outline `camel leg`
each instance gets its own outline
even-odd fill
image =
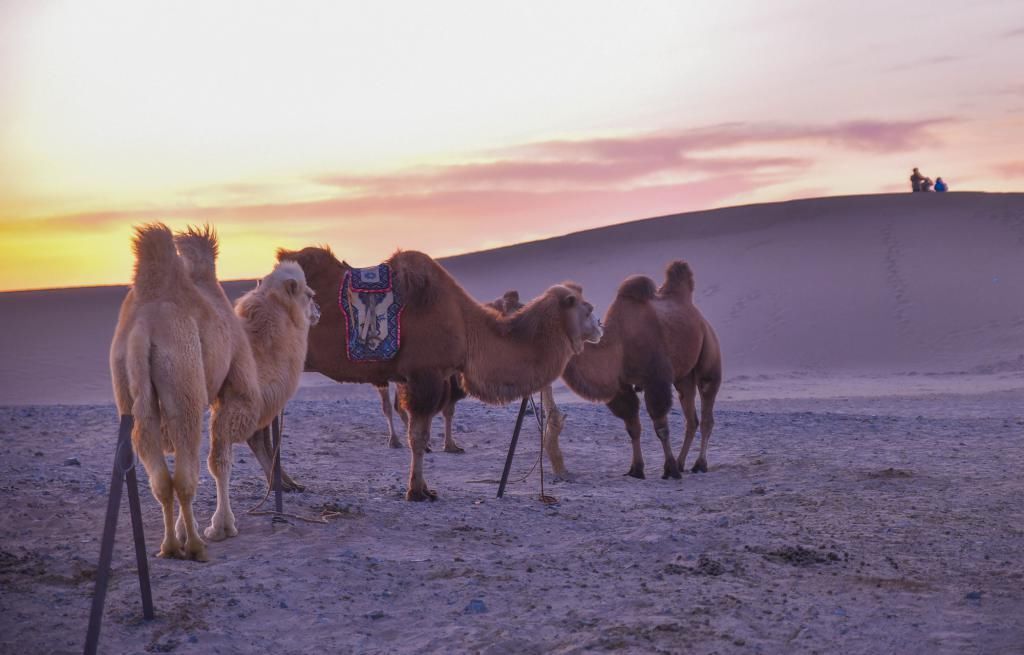
[[[699,388],[701,399],[701,423],[700,427],[701,437],[701,444],[699,456],[693,467],[693,472],[707,472],[708,468],[707,459],[707,451],[714,424],[713,411],[716,397],[720,384],[719,380],[712,380],[706,381],[702,380]]]
[[[645,404],[658,438],[663,448],[664,458],[664,465],[662,479],[680,479],[681,475],[678,464],[671,447],[668,415],[672,402],[671,384],[663,384],[649,383],[644,386]]]
[[[157,556],[165,558],[182,558],[184,554],[181,542],[176,535],[174,523],[174,487],[161,444],[160,424],[158,416],[136,416],[133,433],[133,446],[148,475],[153,496],[161,505],[164,524],[164,538]]]
[[[639,418],[639,401],[634,390],[623,387],[619,392],[607,405],[611,412],[617,417],[624,421],[627,432],[631,440],[632,450],[632,460],[630,469],[625,475],[641,479],[645,479],[644,464],[640,442],[642,428]]]
[[[409,445],[412,454],[411,458],[410,475],[406,496],[406,500],[412,501],[437,500],[437,493],[427,487],[423,473],[423,458],[429,438],[431,418],[413,414],[409,426],[408,435]]]
[[[273,450],[269,428],[254,431],[247,441],[249,446],[264,472],[268,485],[273,485]],[[282,466],[281,473],[283,492],[304,492],[305,487],[290,477]]]
[[[197,524],[193,511],[193,506],[199,475],[199,441],[201,433],[202,412],[184,409],[180,415],[165,417],[165,426],[169,439],[175,446],[175,468],[173,478],[173,484],[181,513],[179,523],[183,526],[186,537],[184,545],[184,557],[198,561],[207,561],[206,545],[200,537],[197,528]]]
[[[389,386],[385,385],[376,387],[381,400],[382,411],[387,420],[389,437],[387,443],[388,448],[401,448],[402,444],[395,432],[393,422],[393,414],[390,396]]]
[[[548,385],[541,390],[541,402],[545,417],[544,432],[544,447],[550,461],[555,474],[555,479],[561,481],[572,481],[576,478],[566,469],[559,442],[559,437],[564,425],[565,416],[554,402],[552,386]]]
[[[204,530],[205,536],[212,541],[220,541],[228,537],[232,537],[238,534],[235,517],[231,508],[229,491],[232,462],[232,445],[225,435],[222,415],[222,411],[217,411],[213,418],[211,428],[211,444],[207,463],[209,471],[215,480],[217,500],[217,507],[211,521],[211,525]]]
[[[438,494],[428,488],[423,472],[423,456],[426,451],[430,436],[430,429],[433,416],[440,410],[445,397],[444,380],[434,372],[425,372],[411,375],[401,390],[401,404],[410,417],[408,428],[408,437],[411,454],[410,476],[406,496],[407,501],[436,500]]]
[[[455,441],[452,434],[453,420],[456,403],[461,399],[465,397],[465,393],[459,385],[457,376],[452,375],[446,382],[445,389],[446,392],[444,404],[442,411],[445,425],[444,430],[444,452],[458,454],[466,452]]]
[[[212,540],[221,540],[228,536],[236,536],[238,531],[230,502],[230,477],[232,462],[232,447],[234,443],[252,440],[256,431],[258,418],[257,399],[259,392],[251,383],[244,369],[233,365],[226,378],[220,396],[215,402],[211,413],[210,430],[210,453],[208,459],[208,468],[216,483],[217,506],[209,526],[204,533]],[[261,430],[266,441],[260,449],[271,453],[268,431]]]
[[[680,471],[685,470],[685,462],[699,425],[695,402],[696,388],[692,374],[679,382],[676,386],[683,411],[685,420],[685,438],[677,460]]]
[[[399,417],[402,422],[407,433],[410,421],[409,414],[402,406],[400,400],[400,395],[404,388],[404,384],[398,384],[396,387],[393,402],[393,407],[395,412]],[[432,452],[429,446],[429,440],[426,450],[427,453]]]
[[[444,419],[444,452],[458,454],[463,453],[466,451],[456,443],[452,435],[453,419],[455,407],[455,402],[449,401],[444,407],[442,411]]]
[[[184,514],[179,504],[179,509],[175,526],[175,533],[180,543],[185,544],[188,538],[188,531],[185,526],[185,518]],[[198,533],[198,524],[193,513],[193,531]]]

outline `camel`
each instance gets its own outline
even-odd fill
[[[678,478],[699,425],[702,436],[700,454],[693,466],[693,472],[707,472],[707,450],[714,423],[713,408],[722,377],[722,360],[718,337],[693,303],[694,279],[690,266],[681,260],[668,264],[664,283],[659,289],[647,276],[631,276],[622,283],[604,319],[605,335],[599,344],[588,344],[584,351],[568,361],[562,379],[576,393],[587,400],[605,402],[614,415],[623,420],[632,445],[632,463],[627,475],[644,479],[644,463],[639,442],[641,430],[637,392],[643,390],[646,407],[665,454],[663,478]],[[678,458],[672,457],[667,416],[672,404],[672,386],[678,393],[685,417],[685,439]],[[701,399],[701,417],[698,421],[695,401],[697,391]]]
[[[198,476],[203,411],[212,404],[210,470],[217,482],[218,507],[205,536],[215,540],[237,533],[229,504],[230,444],[246,439],[275,416],[295,390],[301,372],[309,326],[315,319],[315,304],[298,265],[279,265],[258,288],[240,301],[237,316],[216,278],[215,265],[218,243],[211,228],[191,228],[175,236],[163,223],[137,227],[133,245],[136,260],[132,286],[121,307],[110,354],[113,388],[119,412],[134,416],[133,446],[149,475],[152,493],[162,507],[165,534],[157,556],[207,561],[206,545],[200,537],[192,508]],[[165,452],[176,456],[173,477],[166,464]],[[176,526],[173,519],[175,495],[180,509]]]
[[[427,446],[431,419],[443,408],[452,392],[446,381],[458,372],[466,392],[490,404],[506,403],[543,388],[558,377],[570,357],[583,351],[584,342],[599,342],[603,329],[579,288],[556,284],[512,316],[503,316],[496,310],[477,303],[441,266],[423,252],[400,251],[388,259],[394,283],[405,303],[402,316],[400,349],[394,359],[368,362],[348,360],[342,332],[346,321],[340,308],[333,303],[325,305],[321,322],[310,331],[306,368],[340,382],[370,383],[382,388],[390,381],[403,383],[399,391],[399,403],[409,417],[407,434],[411,455],[407,501],[435,500],[438,493],[428,488],[423,471],[423,456]],[[344,274],[351,268],[325,247],[308,247],[298,251],[278,250],[278,260],[299,262],[312,288],[323,297],[337,297]]]
[[[552,463],[556,480],[570,480],[574,477],[566,469],[558,441],[558,437],[564,424],[564,415],[554,402],[551,385],[546,385],[540,392],[545,418],[545,449]],[[459,383],[458,376],[452,375],[447,382],[450,388],[442,412],[444,419],[444,453],[461,453],[465,451],[454,440],[452,433],[455,404],[467,396]],[[381,397],[382,411],[388,422],[389,437],[387,443],[388,447],[395,448],[403,447],[394,430],[392,405],[404,423],[408,424],[408,418],[400,406],[397,388],[393,401],[389,395],[389,386],[384,386],[377,389]],[[485,304],[506,316],[512,315],[523,307],[517,290],[507,290],[503,296]]]

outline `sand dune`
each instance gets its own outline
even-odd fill
[[[513,287],[530,298],[551,284],[568,278],[580,282],[600,312],[607,307],[619,282],[630,273],[645,273],[659,280],[666,261],[681,257],[693,263],[697,278],[697,302],[717,329],[723,344],[727,377],[733,389],[776,389],[781,381],[822,377],[956,375],[943,384],[1015,386],[1024,376],[1024,194],[949,193],[837,197],[738,207],[655,218],[442,260],[445,265],[477,299],[488,300]],[[124,286],[0,294],[0,312],[5,330],[0,349],[4,373],[0,389],[0,405],[110,402],[107,352]],[[250,288],[252,281],[225,284],[232,298]],[[340,257],[346,257],[345,244],[331,244]]]

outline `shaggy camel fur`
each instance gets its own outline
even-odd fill
[[[459,382],[457,375],[452,375],[446,383],[450,387],[446,391],[447,400],[441,412],[444,418],[444,452],[453,453],[463,453],[464,449],[455,442],[452,433],[455,404],[467,396]],[[404,424],[408,426],[408,418],[399,402],[399,391],[398,387],[392,401],[389,395],[389,385],[376,388],[381,398],[382,411],[388,423],[389,438],[386,445],[391,448],[398,448],[402,447],[394,428],[392,406],[399,415]],[[519,300],[519,295],[517,291],[509,290],[502,297],[484,305],[497,310],[504,316],[510,315],[524,306]]]
[[[627,475],[644,479],[644,464],[639,442],[641,430],[637,392],[643,390],[646,407],[664,451],[665,458],[663,478],[679,478],[698,426],[702,435],[700,454],[693,467],[694,472],[707,472],[707,449],[714,423],[713,408],[722,377],[722,359],[717,335],[693,303],[694,280],[691,268],[684,261],[674,261],[667,267],[665,283],[658,289],[649,277],[633,276],[623,282],[604,319],[605,335],[599,344],[589,345],[566,365],[562,378],[575,393],[589,400],[605,402],[614,415],[623,420],[632,443],[632,464]],[[686,421],[685,439],[678,458],[674,458],[671,448],[667,415],[671,408],[673,385],[679,395]],[[697,418],[695,397],[698,391],[701,398],[701,420]]]
[[[566,469],[558,441],[558,437],[564,424],[564,415],[554,403],[552,387],[548,384],[540,391],[545,417],[545,449],[552,463],[556,480],[570,480],[574,477]],[[444,452],[453,453],[461,453],[465,450],[458,445],[453,438],[453,420],[455,404],[467,396],[459,383],[458,376],[452,375],[447,382],[450,388],[442,412],[444,419]],[[381,399],[382,409],[388,423],[389,436],[387,446],[393,448],[403,447],[394,430],[392,405],[404,423],[408,425],[408,418],[399,402],[398,388],[392,401],[389,395],[389,388],[385,386],[377,389]],[[508,290],[502,297],[490,302],[485,305],[495,309],[505,316],[509,316],[524,307],[516,290]]]
[[[212,402],[210,471],[217,480],[218,508],[206,536],[215,539],[237,532],[227,499],[231,443],[245,439],[277,413],[294,390],[305,354],[305,341],[311,316],[311,295],[297,266],[280,267],[266,279],[261,309],[236,316],[214,273],[218,241],[210,228],[190,229],[175,236],[162,223],[137,228],[134,246],[136,261],[133,284],[122,305],[112,345],[110,359],[115,398],[120,412],[134,417],[133,445],[149,475],[152,492],[163,508],[164,537],[158,556],[207,560],[206,547],[199,535],[192,508],[198,477],[202,415]],[[284,321],[296,323],[289,333],[279,332],[272,352],[257,338],[268,325],[281,326]],[[175,470],[172,478],[163,453],[175,454]],[[172,519],[175,494],[181,507],[176,527]],[[254,357],[251,339],[262,350],[258,359]]]
[[[598,342],[603,331],[579,289],[556,284],[513,316],[505,317],[473,300],[443,268],[422,252],[398,252],[389,261],[395,283],[405,302],[402,318],[402,342],[398,355],[390,361],[352,362],[347,357],[343,337],[344,317],[334,302],[325,306],[321,323],[310,332],[306,367],[340,382],[370,383],[380,387],[391,381],[401,382],[400,405],[409,414],[408,439],[412,454],[406,499],[416,501],[436,498],[436,493],[428,488],[423,473],[423,455],[428,444],[431,419],[445,406],[451,391],[445,380],[459,372],[467,392],[488,403],[505,403],[536,391],[557,378],[572,355],[582,352],[585,341]],[[279,250],[278,259],[296,261],[302,266],[313,289],[323,297],[336,297],[348,265],[336,259],[328,249],[311,247],[298,251]]]

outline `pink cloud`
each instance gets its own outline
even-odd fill
[[[259,203],[260,188],[247,184],[223,189],[226,198],[239,198],[216,206],[181,205],[135,211],[100,211],[52,218],[48,224],[65,229],[90,229],[98,226],[158,220],[250,225],[267,233],[308,234],[313,241],[328,235],[365,242],[368,222],[406,247],[440,248],[457,240],[473,243],[511,238],[516,234],[554,234],[628,219],[719,206],[766,187],[799,179],[816,162],[805,158],[768,154],[761,156],[731,154],[737,147],[760,146],[785,151],[793,144],[818,142],[849,149],[888,152],[912,149],[935,139],[929,130],[944,119],[901,122],[857,121],[828,125],[723,124],[700,129],[622,137],[536,142],[491,153],[487,160],[454,165],[429,166],[379,175],[324,175],[312,181],[338,190],[332,197],[305,202]]]
[[[1013,162],[1007,162],[993,166],[993,168],[1000,176],[1008,178],[1024,178],[1024,161],[1017,161]]]

